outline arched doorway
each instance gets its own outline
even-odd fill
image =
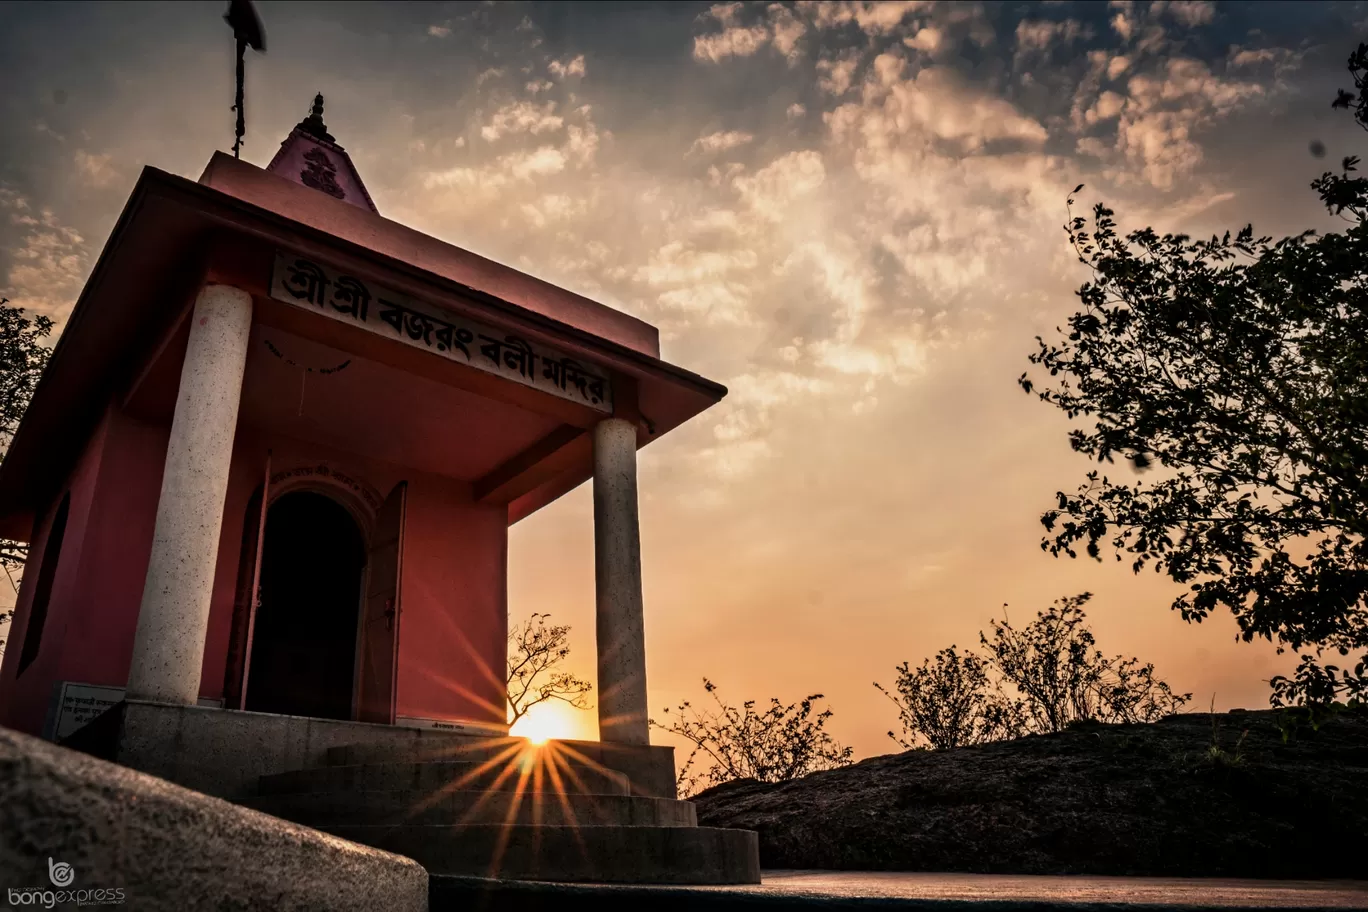
[[[260,602],[251,639],[245,710],[336,719],[351,719],[359,613],[366,554],[365,540],[355,520],[343,506],[325,495],[306,490],[286,493],[269,506],[261,559]]]

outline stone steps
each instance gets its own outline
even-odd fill
[[[482,763],[496,760],[510,761],[522,755],[537,752],[524,738],[490,738],[452,737],[442,740],[430,737],[423,740],[399,744],[365,743],[334,746],[327,749],[325,755],[325,766],[349,766],[384,763],[449,761]]]
[[[349,825],[453,825],[506,824],[563,826],[696,827],[697,819],[692,802],[631,796],[571,794],[560,795],[471,790],[436,793],[412,790],[367,790],[338,793],[274,794],[239,800],[240,805],[310,827]]]
[[[336,836],[414,859],[433,874],[500,878],[504,880],[615,883],[695,884],[759,883],[758,834],[752,831],[700,827],[546,826],[502,825],[445,826],[433,825],[365,826],[322,826],[323,830]]]
[[[534,792],[616,795],[631,795],[631,786],[627,777],[614,771],[581,766],[569,770],[559,769],[553,772],[544,769],[522,768],[518,762],[508,763],[461,761],[432,761],[364,764],[351,766],[326,766],[260,776],[258,790],[259,795],[273,795],[370,791],[409,790],[426,792],[484,790],[530,790]]]
[[[756,883],[759,879],[758,840],[755,832],[699,827],[692,802],[647,796],[624,774],[602,763],[629,761],[627,768],[644,770],[660,795],[659,747],[554,742],[536,749],[522,739],[396,738],[389,743],[379,740],[331,746],[307,768],[260,776],[256,795],[239,800],[242,805],[356,842],[414,859],[435,875],[577,882],[685,884]]]

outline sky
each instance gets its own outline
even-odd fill
[[[1065,242],[1066,198],[1079,183],[1078,209],[1107,201],[1123,226],[1204,235],[1246,224],[1273,236],[1335,227],[1307,185],[1345,155],[1364,153],[1368,138],[1330,104],[1353,46],[1368,37],[1368,5],[1297,3],[949,3],[915,2],[712,3],[300,4],[259,0],[269,48],[248,58],[246,159],[262,167],[321,91],[329,129],[349,151],[383,215],[624,310],[659,327],[664,358],[728,386],[723,403],[640,452],[640,499],[651,714],[703,695],[705,675],[729,701],[826,695],[832,733],[861,757],[891,752],[896,710],[871,685],[951,644],[973,646],[992,617],[1023,623],[1056,598],[1090,590],[1089,619],[1104,652],[1139,656],[1201,709],[1266,706],[1268,677],[1291,668],[1267,643],[1241,644],[1228,614],[1191,626],[1169,610],[1177,584],[1123,562],[1056,559],[1041,551],[1039,515],[1092,466],[1067,445],[1068,420],[1015,385],[1036,343],[1075,311],[1074,290],[1089,276]],[[232,148],[233,46],[221,3],[93,4],[0,4],[0,295],[64,321],[143,165],[196,178],[214,150]],[[541,610],[571,627],[571,669],[594,678],[592,508],[588,484],[510,530],[510,620]],[[594,713],[579,713],[571,733],[594,738]]]

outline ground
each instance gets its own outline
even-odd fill
[[[1317,731],[1304,730],[1285,743],[1273,711],[1179,715],[1151,725],[1084,725],[1061,733],[948,751],[915,751],[872,759],[781,785],[744,781],[718,786],[696,797],[700,825],[738,827],[759,831],[762,867],[1011,873],[1276,877],[1363,877],[1368,856],[1368,713],[1343,714]]]

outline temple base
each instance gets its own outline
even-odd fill
[[[474,745],[518,741],[503,735],[493,736],[482,725],[453,723],[441,730],[240,711],[125,699],[60,742],[66,746],[213,796],[231,799],[256,794],[259,777],[324,764],[330,748],[347,747],[359,758],[369,749],[390,756],[416,756]],[[631,779],[636,794],[660,798],[675,798],[673,748],[657,746],[617,746],[606,742],[562,742],[601,766],[620,772]]]
[[[553,740],[537,747],[522,739],[125,700],[65,740],[67,746],[284,819],[417,860],[433,874],[493,877],[503,879],[633,883],[716,884],[759,882],[758,840],[754,832],[697,827],[692,804],[675,799],[672,747]]]

